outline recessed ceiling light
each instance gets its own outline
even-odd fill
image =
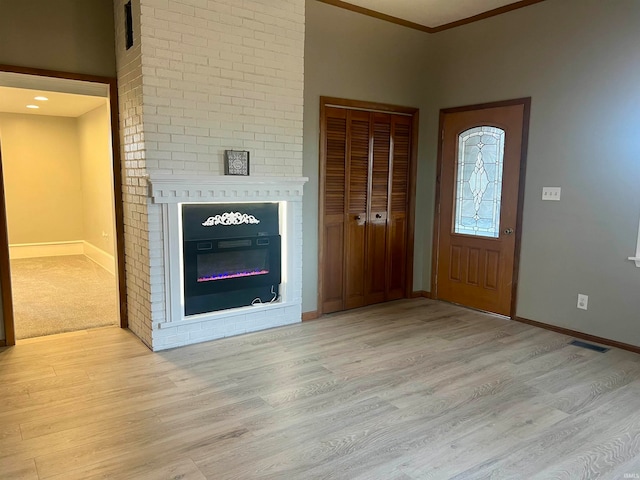
[[[39,101],[48,101],[48,98],[44,96],[37,96],[33,98],[36,100]]]
[[[33,109],[39,109],[40,107],[36,105],[27,105],[26,108]]]

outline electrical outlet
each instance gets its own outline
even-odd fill
[[[578,294],[577,307],[579,309],[587,310],[588,308],[588,295],[582,294]]]

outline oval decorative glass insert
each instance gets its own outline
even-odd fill
[[[504,150],[505,131],[497,127],[485,126],[470,128],[458,136],[458,157],[456,163],[455,201],[454,214],[454,233],[485,237],[498,238],[500,233],[500,219]]]

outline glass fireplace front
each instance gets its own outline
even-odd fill
[[[204,204],[204,205],[183,205],[183,243],[185,314],[190,315],[250,305],[255,302],[266,303],[276,300],[281,279],[281,239],[278,233],[278,204]]]

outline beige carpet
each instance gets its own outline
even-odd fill
[[[45,257],[11,260],[11,269],[16,339],[22,339],[118,324],[116,296],[116,284],[113,275],[83,255]]]

